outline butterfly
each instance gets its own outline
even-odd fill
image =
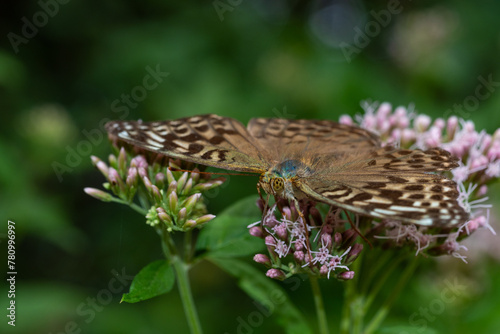
[[[258,186],[268,194],[295,201],[306,198],[350,211],[360,215],[428,226],[453,226],[466,222],[469,215],[459,204],[456,182],[436,173],[458,167],[457,159],[444,149],[434,148],[425,151],[394,148],[390,146],[382,147],[378,136],[360,127],[341,124],[327,120],[294,120],[275,118],[255,118],[250,120],[247,127],[232,118],[210,114],[165,121],[148,122],[136,121],[111,121],[105,125],[110,135],[140,148],[189,162],[230,170],[260,174]]]

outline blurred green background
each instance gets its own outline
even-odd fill
[[[82,193],[85,186],[101,187],[103,179],[90,163],[90,154],[105,158],[111,151],[101,125],[108,119],[170,119],[204,113],[214,113],[247,121],[252,117],[276,117],[336,119],[343,113],[356,115],[361,100],[388,101],[395,106],[415,104],[417,111],[441,118],[448,111],[474,121],[478,129],[494,132],[500,125],[500,93],[494,85],[490,95],[460,112],[452,107],[475,95],[479,76],[500,81],[500,31],[498,21],[500,2],[408,1],[387,3],[383,1],[152,1],[67,1],[44,0],[2,3],[0,26],[3,36],[0,48],[0,170],[1,254],[6,254],[6,219],[16,221],[17,328],[10,328],[3,313],[0,328],[19,333],[62,333],[81,328],[81,333],[182,333],[188,331],[177,291],[134,305],[118,303],[127,286],[93,309],[85,305],[95,299],[105,298],[113,270],[133,275],[151,261],[162,258],[159,240],[141,217],[128,208],[100,202]],[[500,278],[498,241],[488,231],[480,231],[469,240],[469,265],[455,259],[426,259],[385,324],[411,326],[411,315],[436,301],[447,280],[457,280],[465,287],[459,297],[424,322],[428,326],[414,325],[415,333],[431,333],[430,326],[440,333],[494,333],[500,331]],[[203,262],[192,271],[193,288],[202,323],[207,333],[237,333],[238,317],[245,318],[257,309],[250,298],[240,291],[231,277],[209,264]],[[216,214],[239,198],[255,194],[256,177],[234,177],[210,203],[210,211]],[[332,328],[340,316],[342,284],[335,281],[322,282]],[[292,297],[298,307],[314,322],[313,303],[308,284],[302,284]],[[254,332],[281,332],[271,318]],[[143,80],[154,69],[162,72],[156,82]],[[7,285],[3,282],[0,303],[5,314]],[[490,202],[499,204],[498,186],[491,189]]]

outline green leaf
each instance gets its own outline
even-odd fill
[[[261,214],[256,204],[257,196],[250,196],[239,201],[225,210],[205,226],[201,231],[197,241],[196,247],[197,251],[204,250],[208,252],[207,256],[216,257],[232,257],[249,255],[257,253],[263,250],[265,245],[263,240],[249,234],[247,226],[261,220]]]
[[[131,284],[129,293],[124,294],[121,301],[124,301],[130,303],[134,303],[152,298],[170,291],[174,285],[175,277],[172,265],[167,260],[158,260],[149,264],[140,271],[134,278]]]
[[[257,310],[267,317],[270,316],[276,317],[276,321],[284,328],[286,333],[293,334],[312,333],[307,322],[299,311],[293,304],[289,298],[286,289],[284,289],[274,281],[266,277],[263,272],[240,260],[234,259],[230,259],[214,258],[210,257],[209,260],[233,276],[238,277],[238,284],[242,290],[246,292],[249,296],[259,302],[264,307]],[[296,276],[284,281],[289,291],[294,292],[303,281]]]

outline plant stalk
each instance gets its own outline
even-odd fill
[[[310,275],[309,277],[313,293],[316,310],[317,317],[319,329],[319,333],[324,334],[329,334],[327,319],[325,310],[322,296],[318,280],[316,276]]]

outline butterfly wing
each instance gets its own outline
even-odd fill
[[[403,150],[386,147],[371,152],[361,151],[338,156],[334,160],[327,156],[319,162],[310,176],[302,178],[297,185],[301,191],[315,200],[346,209],[359,214],[373,217],[398,220],[403,222],[424,225],[453,225],[465,222],[469,215],[457,202],[458,194],[456,183],[442,176],[428,172],[445,171],[458,166],[457,159],[451,156],[447,151],[437,148],[425,151],[415,150]]]
[[[308,154],[312,150],[316,155],[335,152],[369,149],[380,146],[379,138],[374,134],[364,129],[354,126],[349,126],[326,120],[293,120],[277,118],[255,118],[250,120],[247,128],[250,134],[264,146],[274,148],[274,156],[281,159],[284,157],[291,158],[297,158]]]
[[[176,120],[152,122],[130,121],[112,121],[106,124],[106,129],[110,135],[135,146],[171,157],[194,163],[226,169],[246,172],[261,173],[269,169],[269,158],[266,149],[262,147],[258,141],[251,137],[245,127],[239,122],[231,118],[214,115],[203,115],[193,117],[181,118]]]

